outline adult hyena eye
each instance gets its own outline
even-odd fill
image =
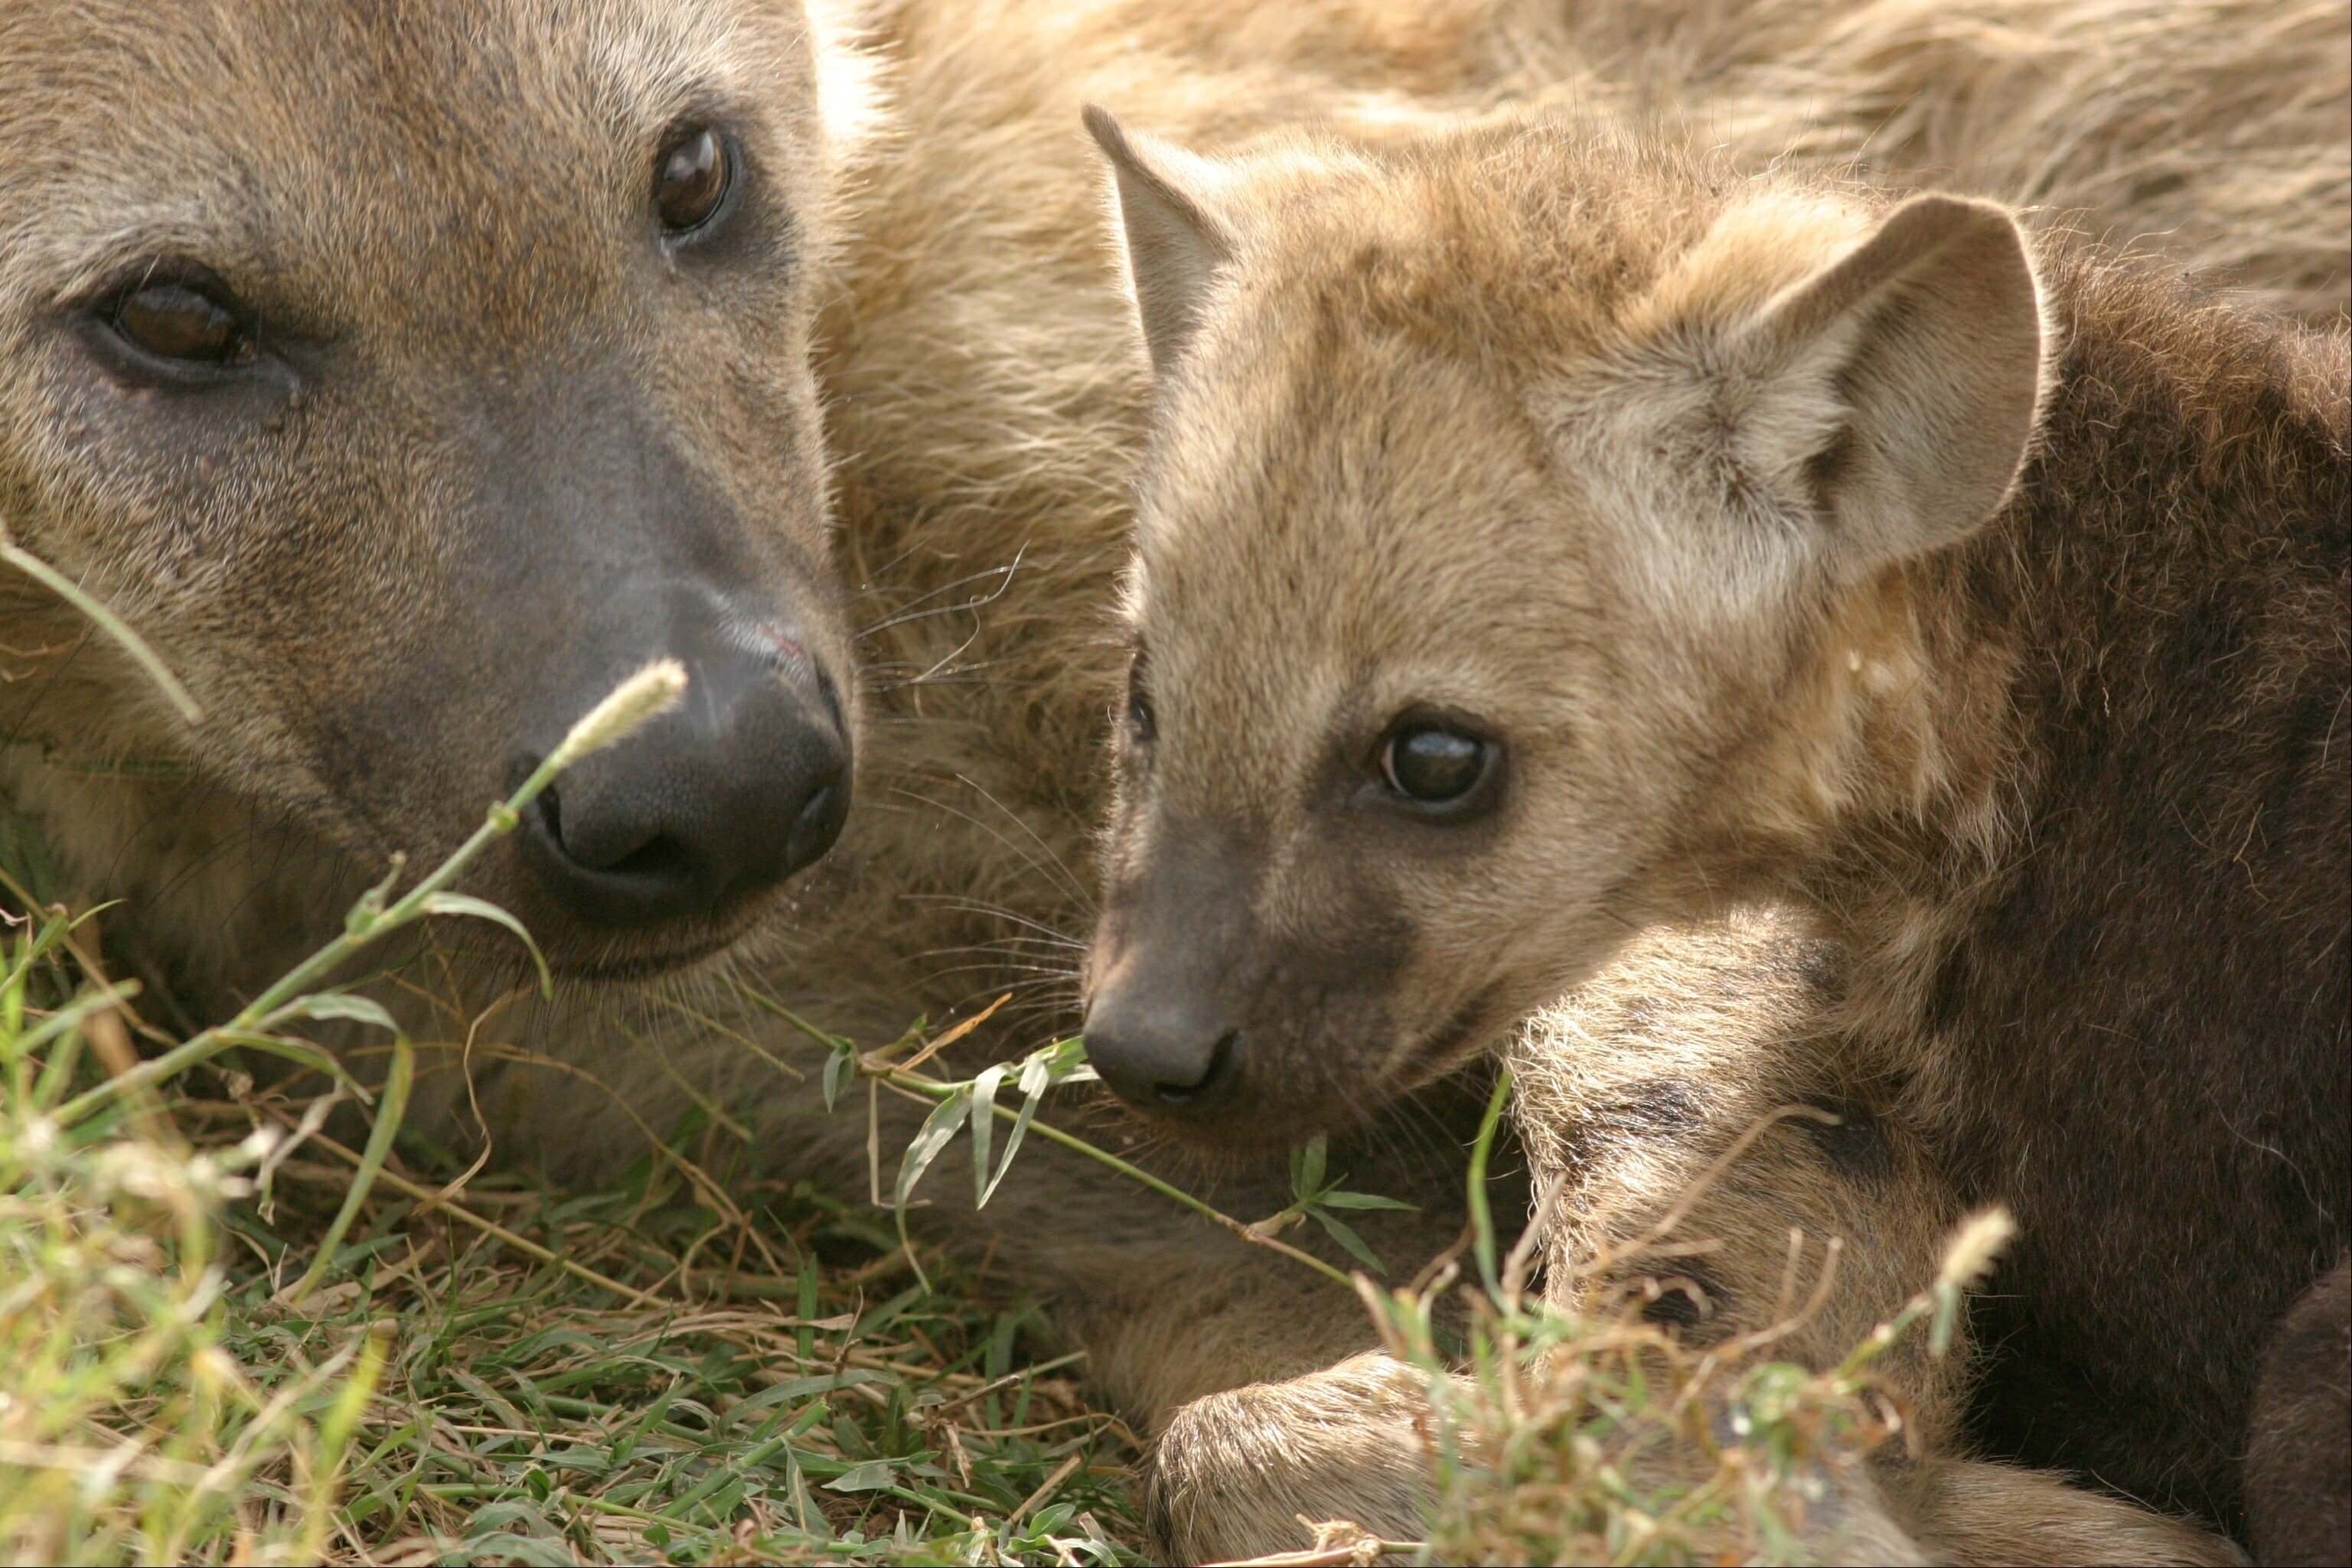
[[[1492,770],[1495,747],[1484,739],[1443,727],[1427,725],[1402,728],[1390,735],[1381,755],[1381,769],[1390,788],[1403,800],[1423,807],[1454,807],[1468,800]]]
[[[1139,650],[1130,664],[1127,695],[1126,718],[1131,738],[1139,743],[1148,743],[1156,737],[1156,717],[1146,680],[1147,665],[1143,653]]]
[[[115,304],[110,320],[115,332],[133,346],[156,358],[195,366],[230,366],[250,361],[257,352],[255,342],[231,308],[197,287],[181,282],[155,282],[128,292]]]
[[[690,235],[709,226],[720,212],[734,179],[734,156],[725,139],[708,126],[687,127],[666,144],[656,160],[654,198],[656,214],[666,232],[674,239]]]

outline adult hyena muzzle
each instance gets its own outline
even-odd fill
[[[0,493],[11,535],[116,608],[198,696],[203,723],[173,721],[138,671],[98,649],[4,716],[47,757],[161,758],[194,781],[183,797],[137,807],[152,868],[44,773],[22,792],[62,800],[46,828],[95,893],[148,881],[147,920],[187,883],[163,862],[209,843],[268,842],[256,865],[315,867],[300,915],[330,919],[397,853],[419,867],[445,856],[602,695],[649,660],[677,658],[690,677],[685,703],[636,737],[566,773],[466,884],[520,916],[560,971],[646,976],[725,948],[837,837],[849,805],[857,702],[845,595],[827,541],[826,459],[811,354],[816,289],[829,246],[833,150],[819,111],[813,49],[799,9],[629,0],[581,11],[514,0],[434,0],[394,9],[268,0],[226,8],[182,0],[22,0],[0,7],[0,181],[17,196],[0,227]],[[451,939],[503,945],[489,926]]]

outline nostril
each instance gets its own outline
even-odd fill
[[[829,670],[819,664],[816,668],[815,674],[818,690],[837,733],[847,736],[848,727],[843,709],[838,688]]]
[[[625,853],[620,860],[590,868],[607,873],[636,879],[650,883],[689,883],[696,875],[696,862],[686,847],[675,839],[662,835]]]
[[[656,831],[640,840],[634,833],[583,832],[580,842],[567,838],[564,803],[559,789],[551,784],[530,806],[540,837],[569,864],[587,872],[633,880],[647,885],[684,885],[695,880],[697,862],[688,844],[672,835]]]
[[[835,787],[829,784],[821,788],[805,802],[799,814],[795,825],[795,832],[805,832],[819,827],[827,814],[831,811],[835,796]]]
[[[819,785],[802,804],[786,836],[784,870],[787,873],[799,871],[821,858],[838,838],[846,815],[845,784],[837,778]]]
[[[1196,1081],[1187,1083],[1160,1081],[1153,1084],[1154,1096],[1163,1103],[1173,1105],[1187,1104],[1198,1101],[1224,1087],[1233,1075],[1234,1061],[1238,1053],[1239,1031],[1227,1030],[1216,1042],[1202,1072]]]

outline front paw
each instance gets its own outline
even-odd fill
[[[1430,1459],[1423,1436],[1428,1406],[1422,1375],[1382,1354],[1365,1354],[1296,1380],[1253,1385],[1195,1400],[1176,1411],[1146,1458],[1145,1512],[1157,1548],[1174,1563],[1216,1562],[1301,1549],[1311,1543],[1313,1531],[1302,1521],[1349,1521],[1378,1540],[1414,1540],[1423,1533]]]

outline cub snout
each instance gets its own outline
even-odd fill
[[[1241,1093],[1243,1031],[1223,1024],[1223,1016],[1200,998],[1130,985],[1098,994],[1087,1009],[1082,1030],[1091,1064],[1120,1100],[1139,1108],[1190,1120],[1225,1113]]]
[[[1339,915],[1307,934],[1293,930],[1258,907],[1264,858],[1246,840],[1194,821],[1176,824],[1111,880],[1092,946],[1082,1032],[1090,1063],[1120,1102],[1198,1145],[1245,1152],[1293,1145],[1318,1133],[1346,1129],[1387,1099],[1393,1043],[1403,1036],[1391,1008],[1409,956],[1401,934],[1370,919]]]

